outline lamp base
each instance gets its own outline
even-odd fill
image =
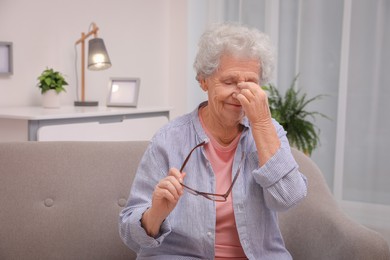
[[[74,104],[74,106],[98,106],[98,101],[75,101]]]

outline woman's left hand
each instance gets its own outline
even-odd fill
[[[244,110],[246,115],[250,121],[252,125],[262,125],[270,123],[271,118],[271,114],[269,108],[268,101],[268,97],[264,90],[257,84],[253,82],[242,82],[237,85],[239,92],[234,97],[238,99]]]
[[[280,146],[280,141],[273,124],[269,107],[267,94],[265,92],[258,84],[251,82],[242,82],[237,85],[239,92],[235,96],[239,101],[243,108],[246,115],[251,123],[252,132],[257,148],[260,166],[264,165],[276,152]]]

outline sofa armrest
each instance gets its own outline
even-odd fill
[[[341,209],[332,195],[320,170],[311,159],[299,151],[292,149],[295,158],[300,168],[300,171],[308,178],[308,195],[300,204],[286,212],[280,213],[279,216],[280,227],[287,247],[292,255],[294,260],[317,259],[330,259],[334,260],[341,259],[365,259],[369,260],[374,259],[390,260],[390,253],[388,244],[380,234],[367,228],[348,217]]]

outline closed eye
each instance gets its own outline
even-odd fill
[[[258,84],[258,80],[256,79],[250,79],[246,80],[246,82],[250,82],[253,83]]]

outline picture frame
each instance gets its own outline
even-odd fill
[[[109,83],[109,90],[107,98],[107,107],[137,107],[139,93],[140,83],[140,78],[134,77],[125,78],[121,78],[113,77],[115,78],[110,78]]]
[[[13,73],[13,46],[12,42],[1,42],[0,40],[0,76],[5,75],[5,76],[14,74]]]

